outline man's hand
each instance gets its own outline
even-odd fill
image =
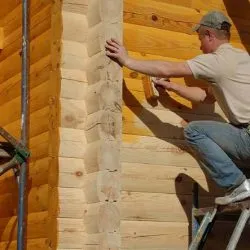
[[[106,51],[106,55],[113,59],[117,60],[123,67],[123,65],[126,66],[127,64],[127,62],[129,58],[127,51],[123,45],[118,41],[117,40],[112,38],[111,40],[106,41],[106,46],[105,44]]]
[[[171,80],[164,78],[153,77],[152,80],[153,84],[154,82],[155,87],[158,91],[163,89],[166,90],[173,90],[173,84],[175,84],[169,81]]]

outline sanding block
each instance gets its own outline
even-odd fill
[[[157,99],[159,97],[159,93],[155,86],[154,85],[153,81],[154,77],[146,76],[143,79],[143,85],[145,96],[147,100]]]

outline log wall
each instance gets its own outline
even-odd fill
[[[60,65],[61,71],[60,82],[61,80],[60,104],[61,112],[59,131],[60,140],[59,147],[59,173],[58,190],[59,198],[58,231],[58,249],[83,249],[85,242],[85,231],[83,221],[85,206],[85,198],[83,189],[84,179],[86,175],[84,165],[83,159],[86,146],[86,140],[84,131],[84,127],[87,117],[85,103],[85,98],[87,86],[86,67],[86,61],[88,57],[86,45],[87,39],[87,31],[88,27],[86,14],[88,9],[88,1],[71,1],[63,0],[62,5],[61,14],[62,18],[61,27],[62,31],[61,44],[61,60]]]
[[[62,31],[61,81],[60,104],[61,108],[59,158],[59,205],[58,226],[59,234],[58,249],[85,249],[89,250],[100,249],[115,249],[120,247],[120,220],[119,205],[120,195],[120,159],[119,152],[121,137],[121,93],[122,71],[119,66],[106,57],[104,46],[106,40],[113,36],[121,40],[122,28],[122,1],[113,0],[71,1],[64,0],[62,6]]]
[[[191,120],[224,120],[225,116],[217,105],[201,105],[197,106],[173,94],[162,96],[156,101],[147,102],[143,90],[143,82],[144,76],[124,68],[123,105],[123,131],[121,157],[122,165],[121,220],[122,249],[148,249],[152,250],[169,249],[187,249],[191,233],[192,182],[197,181],[201,187],[201,206],[211,205],[215,195],[222,193],[202,172],[196,160],[189,154],[187,146],[183,139],[183,127]],[[236,6],[235,1],[170,0],[124,0],[124,43],[132,56],[142,59],[159,59],[175,61],[182,61],[193,57],[201,53],[199,49],[199,41],[196,34],[192,33],[191,29],[208,10],[215,9],[222,10],[230,16],[233,22],[232,37],[232,43],[237,47],[249,49],[250,41],[249,25],[250,7],[249,1],[243,1]],[[216,240],[216,249],[224,249],[230,232],[228,224],[217,225],[213,233],[207,249],[212,249]],[[206,87],[203,82],[187,79],[175,79],[182,84]],[[246,241],[242,240],[239,249],[247,249]]]
[[[31,156],[28,173],[27,188],[27,249],[46,249],[55,247],[57,239],[56,228],[57,196],[54,188],[57,182],[57,146],[58,138],[57,134],[58,126],[58,112],[54,111],[58,109],[56,98],[59,83],[56,78],[58,71],[58,66],[52,56],[52,51],[57,45],[54,41],[54,33],[51,31],[54,24],[54,17],[53,13],[56,9],[56,1],[46,0],[35,0],[30,2],[30,68],[29,129],[28,140]],[[17,138],[20,139],[20,130],[21,104],[20,95],[21,87],[20,83],[21,79],[21,36],[22,10],[21,1],[10,0],[1,2],[0,21],[4,35],[3,44],[3,48],[0,54],[0,107],[1,111],[0,126],[4,127],[7,131]],[[0,249],[16,249],[17,207],[18,192],[16,182],[11,171],[0,177]]]

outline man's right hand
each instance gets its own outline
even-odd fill
[[[169,81],[171,80],[163,78],[154,77],[153,76],[152,81],[154,84],[157,90],[158,89],[171,90],[173,89],[173,84],[175,84]]]
[[[106,55],[112,59],[117,61],[122,65],[127,66],[129,58],[127,51],[123,45],[120,42],[113,38],[110,38],[112,39],[106,41],[106,46],[105,44],[106,51]]]

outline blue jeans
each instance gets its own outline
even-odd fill
[[[184,136],[188,143],[195,152],[196,153],[201,164],[216,183],[221,187],[231,189],[236,187],[246,180],[246,177],[240,169],[236,166],[236,162],[239,167],[244,166],[250,167],[250,135],[245,128],[237,128],[232,125],[231,124],[213,121],[196,121],[194,122],[190,122],[188,126],[184,130]]]

